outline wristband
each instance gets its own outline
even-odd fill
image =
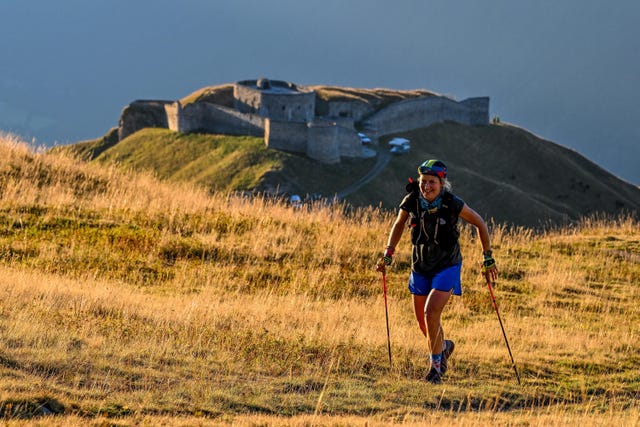
[[[484,260],[482,266],[482,271],[483,273],[488,271],[496,266],[495,260],[491,257],[489,256],[488,258],[485,254]]]

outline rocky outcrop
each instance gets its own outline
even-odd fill
[[[121,114],[119,122],[119,132],[118,130],[119,141],[144,128],[154,127],[163,128],[168,128],[167,115],[165,111],[165,106],[173,103],[173,101],[168,101],[154,100],[150,101],[146,100],[136,100],[124,108]]]

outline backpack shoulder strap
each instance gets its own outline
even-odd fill
[[[443,195],[442,196],[442,206],[448,208],[450,208],[451,203],[453,200],[453,194],[448,191],[444,191]]]
[[[453,194],[448,191],[445,191],[442,196],[442,203],[441,207],[439,211],[440,217],[445,218],[443,217],[448,217],[452,216],[453,209],[452,211]]]

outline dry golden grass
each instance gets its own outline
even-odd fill
[[[396,90],[381,88],[370,89],[360,88],[353,88],[334,86],[309,86],[308,89],[314,90],[319,100],[326,101],[352,101],[371,102],[375,105],[379,106],[412,98],[428,96],[435,96],[435,93],[423,89],[413,90]]]
[[[199,89],[188,95],[180,100],[183,105],[185,105],[196,102],[209,102],[231,107],[233,106],[233,84],[224,84],[222,85],[212,86]]]
[[[88,165],[60,155],[38,153],[6,134],[0,143],[0,410],[6,425],[380,425],[400,423],[410,425],[638,425],[640,388],[639,330],[640,234],[638,223],[628,218],[586,220],[573,227],[539,234],[493,226],[495,252],[502,275],[494,289],[523,384],[518,387],[486,288],[474,263],[480,248],[470,229],[463,229],[464,296],[453,300],[444,315],[445,330],[457,345],[445,383],[435,387],[423,381],[426,370],[426,344],[414,321],[405,285],[409,266],[409,243],[406,234],[388,278],[393,369],[388,369],[386,331],[380,277],[371,268],[383,245],[394,214],[371,209],[352,212],[341,206],[317,206],[300,211],[271,200],[209,195],[195,187],[161,184],[151,177]]]

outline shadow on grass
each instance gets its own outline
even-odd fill
[[[44,416],[64,414],[65,410],[64,405],[55,399],[47,397],[33,397],[35,398],[10,399],[0,402],[0,418],[5,420],[10,419],[29,419]]]

